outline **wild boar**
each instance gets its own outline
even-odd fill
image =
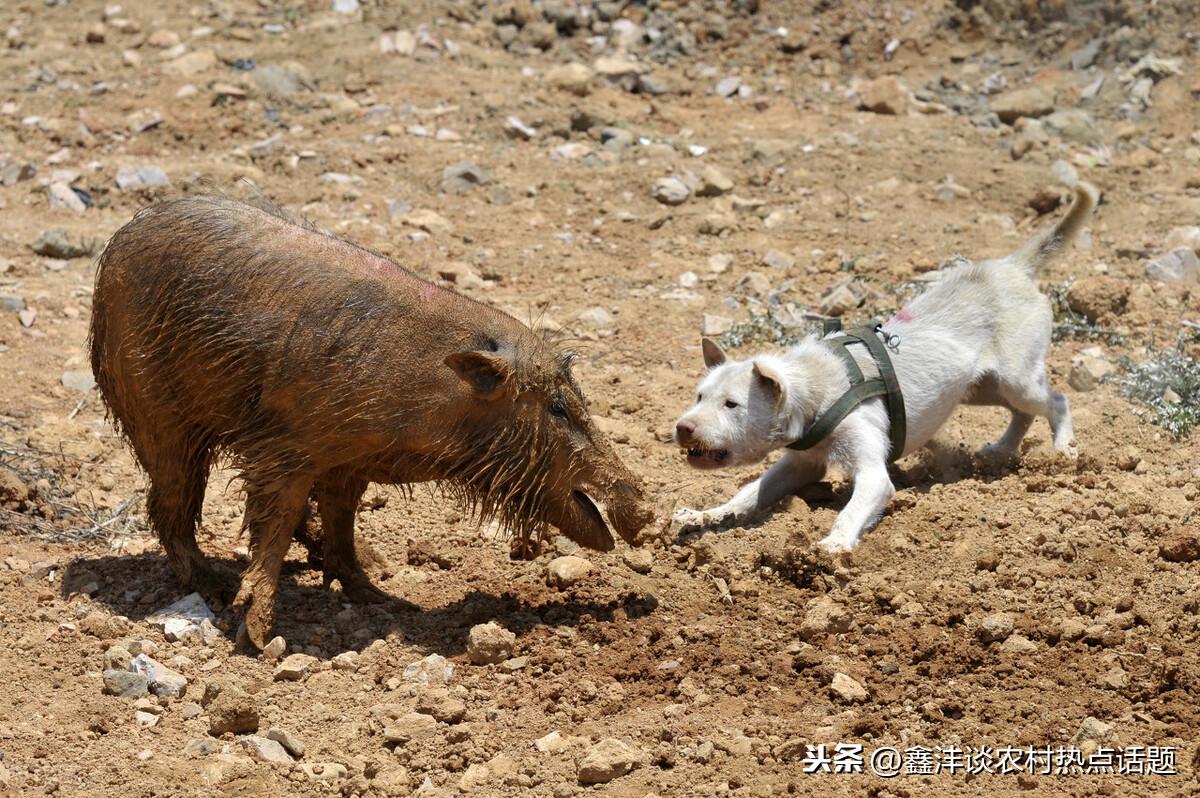
[[[312,496],[323,526],[323,564],[327,582],[336,578],[353,601],[379,596],[356,557],[353,529],[357,505],[368,483],[405,484],[433,481],[484,517],[497,519],[519,536],[551,524],[585,547],[609,551],[615,543],[596,501],[605,504],[612,527],[631,543],[653,514],[640,485],[592,422],[568,356],[507,314],[421,279],[389,259],[315,229],[268,204],[251,205],[218,195],[180,197],[145,208],[114,234],[98,261],[90,335],[91,363],[103,400],[149,478],[147,515],[183,588],[219,592],[223,583],[197,546],[195,533],[213,458],[226,455],[239,472],[245,494],[251,558],[234,598],[251,642],[261,648],[270,637],[281,563]]]

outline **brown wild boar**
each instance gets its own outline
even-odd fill
[[[323,564],[327,582],[336,578],[353,601],[379,596],[356,557],[353,530],[356,508],[368,483],[405,484],[433,481],[474,509],[524,536],[548,523],[587,548],[610,550],[615,544],[595,500],[605,503],[610,523],[630,543],[653,514],[639,484],[594,425],[565,355],[505,313],[433,285],[387,259],[293,220],[277,209],[253,206],[219,196],[189,196],[146,207],[115,234],[98,261],[90,339],[92,367],[105,402],[149,478],[148,516],[183,587],[218,593],[222,583],[197,546],[195,533],[213,457],[228,455],[243,480],[251,555],[233,604],[244,613],[249,640],[261,648],[270,637],[280,568],[310,496],[316,501],[323,529]]]

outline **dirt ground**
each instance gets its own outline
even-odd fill
[[[167,0],[8,0],[0,6],[0,671],[0,793],[16,796],[567,795],[1194,795],[1200,792],[1200,560],[1197,443],[1152,426],[1109,380],[1088,385],[1085,375],[1173,344],[1200,316],[1200,277],[1165,282],[1146,270],[1174,229],[1200,221],[1200,22],[1190,0],[1132,3],[608,2]],[[664,525],[643,551],[579,552],[594,568],[565,590],[547,585],[546,564],[572,547],[551,540],[537,560],[511,560],[508,541],[432,491],[371,488],[357,531],[387,562],[388,605],[352,606],[293,550],[281,591],[276,633],[306,659],[295,680],[276,679],[277,663],[234,651],[235,617],[216,606],[218,636],[170,643],[147,616],[182,596],[144,519],[145,479],[106,419],[85,355],[95,251],[143,204],[178,191],[259,192],[327,229],[560,336],[582,354],[576,370],[598,422],[668,510],[717,504],[762,469],[692,472],[669,438],[701,372],[700,333],[770,314],[786,323],[826,311],[854,320],[889,315],[950,257],[1001,255],[1060,214],[1072,171],[1100,186],[1105,197],[1085,236],[1043,276],[1047,287],[1067,285],[1069,305],[1110,334],[1064,336],[1050,352],[1050,380],[1071,399],[1079,458],[1057,456],[1039,419],[1015,464],[986,463],[972,454],[1008,422],[1000,409],[962,408],[925,451],[897,463],[891,511],[844,562],[811,555],[849,493],[840,475],[749,524],[700,534]],[[809,745],[901,749],[1172,746],[1177,775],[906,774],[805,773]],[[238,486],[225,471],[211,479],[200,536],[204,551],[234,570],[246,565]],[[183,695],[133,699],[107,694],[103,675],[123,655],[144,653],[187,678]],[[516,635],[505,663],[474,666],[465,653],[469,629],[492,620]],[[252,757],[252,730],[281,729],[304,744],[275,764]],[[231,695],[258,711],[256,725],[213,735]],[[436,653],[454,667],[445,686],[424,684],[405,669]],[[443,171],[468,161],[465,179]]]

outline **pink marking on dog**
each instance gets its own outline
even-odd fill
[[[893,321],[906,323],[913,321],[915,317],[910,308],[904,307],[899,310],[893,317]]]

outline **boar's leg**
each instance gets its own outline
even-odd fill
[[[314,492],[309,501],[293,535],[294,540],[299,543],[306,549],[308,566],[314,570],[323,568],[323,548],[321,524],[318,519],[318,512],[315,506],[316,492],[314,487]]]
[[[251,642],[260,650],[268,642],[275,615],[275,608],[280,572],[295,530],[303,515],[312,485],[311,478],[294,474],[287,482],[258,486],[253,479],[247,479],[246,523],[250,532],[250,564],[243,574],[240,588],[234,601],[234,607],[244,615],[246,632]]]
[[[135,451],[149,477],[150,484],[147,500],[147,510],[150,521],[163,547],[166,557],[182,588],[186,590],[197,590],[209,598],[227,602],[232,593],[230,579],[215,570],[198,547],[195,533],[200,517],[211,460],[210,448],[202,435],[192,435],[158,427],[152,437],[139,436],[133,440]]]
[[[355,517],[360,500],[367,487],[367,482],[354,475],[333,471],[321,478],[315,486],[322,526],[324,583],[327,588],[335,578],[339,581],[346,596],[354,603],[370,603],[390,600],[390,596],[375,586],[365,571],[360,557],[355,547],[354,534]]]

